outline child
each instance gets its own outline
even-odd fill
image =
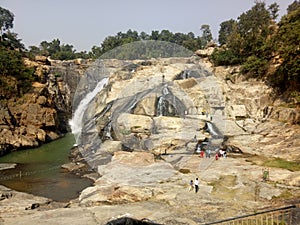
[[[219,157],[218,152],[215,154],[215,160],[218,160]]]
[[[189,188],[189,191],[193,190],[194,186],[193,180],[190,180],[189,186],[190,184]]]

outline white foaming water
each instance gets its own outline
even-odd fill
[[[218,134],[214,129],[211,123],[207,122],[207,126],[209,131],[212,135],[217,136]]]
[[[83,124],[82,122],[84,113],[88,105],[91,101],[96,95],[96,94],[102,90],[104,86],[108,83],[108,78],[103,78],[92,91],[87,94],[80,102],[74,113],[72,118],[69,122],[73,135],[74,134],[76,142],[76,144],[79,144],[78,141],[81,134]]]

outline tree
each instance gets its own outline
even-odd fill
[[[150,37],[151,40],[158,40],[159,38],[159,31],[155,30],[156,31],[152,31]]]
[[[159,40],[164,41],[172,42],[174,38],[173,39],[174,34],[168,30],[162,30],[159,35]]]
[[[238,31],[244,41],[242,46],[241,46],[244,50],[244,54],[249,55],[256,54],[260,54],[261,47],[269,34],[269,27],[272,23],[271,17],[269,11],[265,7],[265,2],[257,2],[252,8],[245,13],[241,14],[238,18]]]
[[[12,28],[13,28],[14,15],[8,10],[1,7],[0,8],[0,32],[1,38],[2,40],[2,36],[4,32]]]
[[[230,20],[222,22],[220,25],[219,36],[218,35],[218,40],[221,46],[222,45],[223,45],[227,43],[227,39],[230,34],[232,34],[233,30],[234,30],[234,26],[236,23],[236,21],[232,19],[230,19]]]
[[[201,25],[202,37],[203,40],[205,44],[209,43],[212,39],[212,34],[210,28],[210,26],[205,24],[203,25]]]
[[[25,50],[25,46],[24,45],[21,41],[21,39],[18,39],[17,34],[9,31],[2,35],[2,38],[1,45],[6,46],[8,48],[21,50]]]
[[[102,54],[102,52],[101,47],[97,46],[93,46],[90,52],[91,53],[89,53],[92,58],[99,58]]]
[[[139,36],[141,40],[149,40],[150,36],[146,33],[145,32],[141,32]]]
[[[272,3],[274,4],[271,4],[268,8],[269,11],[272,19],[275,20],[276,20],[276,19],[278,16],[279,9],[279,5],[276,3]]]
[[[296,0],[294,2],[288,6],[287,11],[289,13],[290,13],[295,10],[297,10],[300,6],[300,1]]]
[[[31,82],[33,79],[33,74],[34,70],[24,65],[22,52],[17,51],[13,49],[7,48],[4,46],[0,46],[0,99],[7,99],[12,97],[21,96],[26,92],[31,89]]]
[[[29,52],[33,54],[34,55],[43,55],[41,53],[41,49],[36,46],[29,46]]]
[[[281,92],[288,90],[290,92],[295,91],[293,90],[300,91],[300,57],[299,59],[300,51],[299,47],[300,39],[300,7],[297,9],[291,10],[287,15],[283,16],[279,23],[279,27],[278,32],[273,38],[275,44],[275,48],[283,61],[276,71],[270,79],[272,85],[279,88]]]
[[[232,20],[226,21],[221,24],[221,28],[219,32],[219,42],[222,44],[226,44],[227,49],[216,51],[212,57],[218,65],[219,64],[226,63],[226,65],[239,62],[243,64],[243,71],[253,76],[257,77],[261,76],[266,70],[266,64],[271,55],[272,49],[271,51],[272,46],[268,43],[271,35],[273,35],[274,29],[269,29],[276,23],[271,19],[275,18],[278,10],[277,4],[274,4],[269,7],[270,11],[267,10],[264,2],[259,2],[257,1],[251,9],[241,14],[236,21]]]

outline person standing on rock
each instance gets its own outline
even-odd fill
[[[199,181],[197,177],[194,182],[195,189],[195,193],[197,193],[199,189]]]
[[[193,180],[190,180],[189,187],[189,191],[190,191],[194,189],[194,184]]]
[[[210,149],[206,149],[205,152],[206,158],[210,158],[211,154],[211,150]]]

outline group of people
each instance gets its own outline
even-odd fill
[[[226,150],[221,149],[217,151],[216,150],[215,158],[217,161],[220,157],[225,158],[227,157],[227,153]]]
[[[206,158],[211,158],[211,149],[206,145],[208,145],[208,141],[206,140],[202,141],[198,141],[195,148],[195,153],[199,154],[199,155],[202,159],[204,156],[204,154]],[[227,154],[226,149],[222,148],[216,150],[215,158],[217,161],[220,157],[225,158],[227,157]],[[196,137],[193,138],[196,139]]]
[[[193,191],[191,190],[195,189],[195,193],[197,193],[199,189],[199,179],[197,178],[194,180],[196,181],[190,180],[189,187],[189,191]]]

